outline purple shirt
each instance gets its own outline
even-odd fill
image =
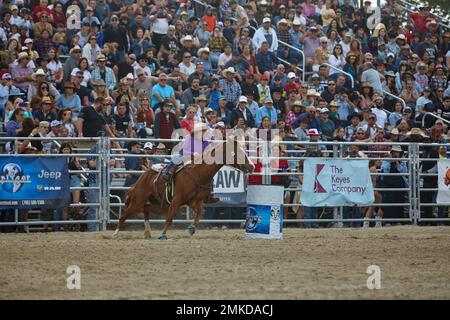
[[[28,91],[28,88],[31,83],[30,81],[22,82],[19,83],[14,80],[18,77],[31,76],[33,72],[32,68],[26,67],[22,67],[21,65],[17,65],[12,68],[11,74],[13,79],[13,85],[26,92]]]
[[[304,51],[305,57],[310,58],[314,58],[316,49],[320,46],[320,40],[318,37],[314,38],[309,37],[305,37],[304,42]]]
[[[197,139],[193,133],[191,133],[185,137],[182,147],[180,151],[180,155],[185,155],[183,156],[191,155],[195,153],[202,154],[203,152],[209,144],[209,142],[204,140],[201,140]]]

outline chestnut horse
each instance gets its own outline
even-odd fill
[[[223,142],[214,142],[207,147],[202,156],[202,161],[199,165],[194,162],[185,166],[182,170],[175,174],[173,179],[174,183],[172,202],[170,204],[165,196],[166,182],[160,177],[160,173],[156,172],[151,169],[147,170],[128,191],[127,198],[125,202],[126,208],[113,235],[114,238],[123,227],[126,220],[130,214],[144,212],[144,217],[145,237],[150,239],[150,231],[149,216],[151,212],[161,215],[167,213],[166,221],[159,239],[167,239],[166,233],[173,220],[176,210],[183,205],[188,205],[195,213],[195,217],[192,223],[188,227],[190,234],[194,234],[202,213],[204,200],[207,199],[211,191],[211,183],[216,173],[225,165],[229,165],[246,173],[252,173],[254,166],[237,140],[229,139]]]

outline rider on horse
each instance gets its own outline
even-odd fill
[[[178,154],[172,156],[171,160],[166,167],[162,170],[162,176],[168,183],[170,185],[172,181],[174,173],[175,173],[178,166],[185,161],[191,160],[191,157],[194,157],[202,155],[209,143],[206,139],[206,135],[209,129],[204,123],[200,122],[195,124],[193,129],[191,133],[186,136],[182,144],[181,149]],[[210,196],[207,200],[207,202],[217,202],[221,199],[216,198],[212,198],[210,194]]]

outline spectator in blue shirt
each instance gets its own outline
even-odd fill
[[[264,101],[264,106],[260,107],[256,115],[256,126],[258,126],[259,127],[262,121],[263,117],[267,116],[269,118],[272,129],[273,128],[277,126],[277,112],[273,107],[273,101],[270,97]]]
[[[154,109],[156,105],[166,100],[169,100],[174,106],[178,105],[176,100],[175,97],[175,93],[173,88],[168,84],[167,83],[168,77],[165,73],[161,73],[158,78],[158,84],[154,85],[152,89],[152,97],[151,95],[152,102],[151,107]]]
[[[269,45],[267,41],[264,41],[262,44],[260,49],[255,58],[256,58],[257,65],[260,72],[261,73],[269,72],[271,75],[278,62],[278,60],[273,52],[269,51]]]

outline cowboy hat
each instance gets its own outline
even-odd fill
[[[37,76],[45,76],[47,75],[43,69],[38,69],[37,71],[32,74],[32,79],[35,80]]]
[[[368,82],[363,82],[362,87],[363,88],[373,88],[371,84]]]
[[[180,41],[181,45],[184,46],[186,40],[187,41],[193,41],[193,39],[191,35],[187,35],[183,37]]]
[[[101,54],[97,56],[96,61],[106,61],[106,56],[102,54]]]
[[[71,54],[75,51],[80,51],[81,54],[81,47],[77,45],[74,46],[74,47],[70,49],[69,54]]]
[[[313,96],[320,97],[320,94],[314,89],[308,89],[307,94],[307,96]]]
[[[205,47],[204,48],[200,48],[197,53],[197,54],[199,57],[205,52],[209,54],[210,52],[209,48]]]
[[[156,149],[161,150],[165,150],[166,148],[166,147],[163,143],[159,143],[156,148]]]
[[[394,145],[393,147],[392,145],[390,152],[398,152],[403,153],[403,152],[402,148],[398,145]]]
[[[24,52],[20,52],[18,55],[18,56],[17,60],[20,61],[22,59],[29,59],[29,57],[28,53]]]
[[[334,106],[339,107],[338,103],[336,102],[338,101],[332,100],[329,104],[329,106]]]
[[[50,97],[46,96],[44,96],[41,101],[41,104],[53,104],[53,103]]]
[[[405,135],[410,136],[420,136],[426,138],[424,137],[428,137],[425,134],[420,128],[415,127],[413,128]]]
[[[228,73],[232,73],[233,75],[236,74],[234,67],[230,67],[222,71],[222,75],[226,78]]]
[[[279,26],[281,24],[286,24],[287,26],[288,22],[284,17],[283,20],[282,18],[279,22],[278,20],[277,26]]]
[[[100,86],[106,86],[106,84],[103,79],[101,79],[95,82],[94,83],[93,85],[97,87]]]
[[[207,97],[204,95],[200,95],[195,99],[198,101],[208,101]]]

